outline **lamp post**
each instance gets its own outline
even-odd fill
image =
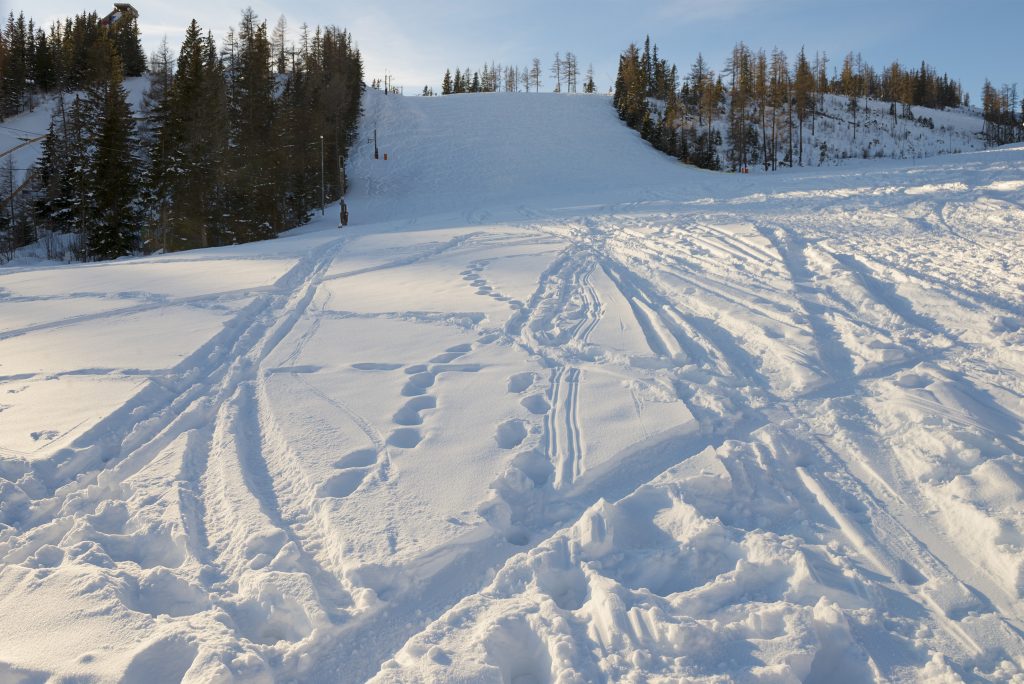
[[[321,211],[322,217],[325,213],[325,201],[324,178],[324,136],[320,135],[321,157]]]

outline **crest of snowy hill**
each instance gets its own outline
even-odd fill
[[[600,96],[500,93],[453,95],[441,97],[405,98],[367,90],[360,137],[352,150],[348,170],[356,195],[371,202],[371,218],[455,212],[465,216],[474,211],[514,210],[543,205],[632,197],[638,183],[665,177],[680,164],[637,142],[635,136],[621,128],[609,98]],[[377,135],[380,159],[373,159],[374,130]]]
[[[350,226],[337,230],[337,207],[276,241],[113,262],[0,270],[0,681],[625,682],[1024,681],[1024,251],[1024,146],[916,161],[878,160],[851,168],[808,168],[770,176],[699,172],[655,151],[618,120],[608,98],[528,94],[403,98],[370,92],[348,169]]]

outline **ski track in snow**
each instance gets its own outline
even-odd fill
[[[352,225],[339,235],[326,219],[267,243],[81,268],[17,268],[0,275],[0,375],[0,680],[79,680],[480,681],[1024,681],[1024,252],[1018,249],[1024,217],[1024,149],[1006,148],[906,166],[893,162],[765,177],[715,175],[679,167],[649,149],[617,121],[605,98],[484,96],[414,99],[369,94],[363,125],[379,127],[392,159],[375,163],[357,146],[350,167]],[[533,161],[545,149],[563,150],[550,164]],[[222,265],[266,258],[254,271]],[[195,279],[216,266],[223,281]],[[158,266],[170,282],[146,282]]]

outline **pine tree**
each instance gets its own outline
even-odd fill
[[[593,66],[591,63],[588,67],[584,89],[584,93],[592,94],[596,92],[596,85],[594,81],[593,74]]]
[[[852,115],[851,124],[853,135],[853,140],[856,140],[858,102],[859,92],[859,78],[854,68],[854,58],[852,53],[848,53],[844,59],[842,71],[840,75],[840,83],[843,94],[848,98],[847,111]]]
[[[91,180],[88,174],[90,166],[87,154],[89,125],[95,118],[84,111],[84,104],[77,95],[70,104],[62,94],[58,99],[49,124],[48,135],[43,144],[36,177],[36,188],[39,198],[36,203],[36,216],[45,229],[82,235],[86,227],[86,217],[93,213],[86,204]]]
[[[21,112],[28,83],[27,52],[27,28],[25,22],[24,14],[20,13],[16,19],[11,11],[8,16],[6,28],[4,32],[5,54],[5,63],[3,72],[0,76],[3,86],[3,100],[0,104],[0,110],[4,116],[12,116]]]
[[[650,35],[645,36],[643,53],[639,58],[639,70],[645,96],[654,96],[652,89],[654,68],[652,61]]]
[[[161,204],[160,247],[170,250],[210,246],[223,243],[223,214],[228,211],[224,181],[228,140],[227,99],[223,66],[209,36],[204,40],[199,24],[194,19],[188,27],[179,53],[176,72],[167,101],[167,123],[161,128],[158,143],[162,154],[153,160],[162,164],[162,168],[154,168],[151,174],[160,184],[157,189]]]
[[[751,122],[751,104],[753,97],[753,59],[749,48],[741,42],[735,46],[726,68],[731,74],[728,129],[730,146],[729,157],[732,169],[736,171],[748,165],[751,155],[751,150],[757,147],[757,133]]]
[[[758,117],[760,121],[761,135],[761,154],[765,171],[769,170],[769,146],[767,136],[767,113],[769,106],[769,96],[770,92],[768,74],[768,65],[767,58],[763,50],[759,50],[756,56],[754,72],[754,96],[757,103]]]
[[[450,70],[447,68],[444,77],[442,81],[442,95],[447,95],[452,94],[453,90],[452,79]]]
[[[232,241],[242,242],[271,237],[282,228],[274,204],[275,180],[273,156],[268,143],[273,140],[274,100],[274,84],[270,70],[270,46],[265,22],[259,22],[254,12],[248,8],[243,14],[238,33],[239,45],[237,75],[229,89],[229,116],[232,146],[229,158],[229,200],[231,204],[231,224],[229,231]],[[319,29],[315,34],[312,55],[321,63],[323,58],[323,39]]]
[[[539,92],[541,77],[541,63],[540,58],[533,58],[531,67],[529,73],[530,81],[533,85],[535,92]]]
[[[93,191],[96,215],[87,238],[89,259],[108,259],[129,254],[137,248],[139,220],[138,198],[140,169],[139,148],[132,111],[127,101],[127,92],[123,85],[123,70],[118,53],[110,47],[111,79],[90,89],[88,96],[92,108],[99,113],[94,139],[91,176],[94,181]]]
[[[799,123],[799,160],[801,167],[803,164],[803,144],[804,140],[803,125],[808,115],[812,113],[815,106],[813,73],[802,46],[798,56],[795,68],[794,83],[794,95],[796,102],[796,110]]]
[[[559,52],[556,52],[554,59],[550,68],[550,73],[555,82],[555,86],[553,92],[561,92],[562,87],[563,63]]]
[[[110,38],[122,64],[124,76],[133,77],[141,76],[146,70],[146,63],[145,54],[142,47],[137,18],[132,13],[126,13],[110,27]]]
[[[287,32],[287,21],[283,13],[279,18],[274,28],[271,40],[272,44],[273,57],[276,73],[281,74],[285,74],[287,70],[287,50],[286,46]]]
[[[709,85],[709,70],[702,56],[699,52],[697,58],[692,66],[689,77],[688,77],[692,99],[691,104],[697,108],[698,116],[698,126],[703,126],[703,118],[704,108],[701,104],[705,90]]]
[[[649,114],[646,99],[646,89],[639,52],[635,44],[631,44],[620,57],[613,99],[613,103],[617,110],[621,119],[630,127],[641,131],[645,121],[649,121]]]
[[[5,88],[6,78],[10,53],[8,45],[8,37],[3,26],[0,26],[0,122],[4,121],[6,113],[6,92]]]
[[[143,94],[141,131],[149,163],[146,170],[144,188],[144,202],[148,209],[151,229],[143,244],[144,249],[151,251],[157,249],[168,250],[168,234],[167,211],[170,189],[168,182],[169,152],[166,148],[167,141],[162,134],[170,122],[170,99],[173,82],[173,59],[165,37],[150,60],[149,89]]]
[[[571,51],[566,53],[563,62],[564,77],[566,82],[566,91],[570,93],[577,93],[578,69],[578,62],[575,54]]]
[[[39,28],[36,38],[36,48],[34,62],[32,66],[33,76],[36,86],[44,92],[51,92],[57,87],[58,83],[51,47],[45,31]]]

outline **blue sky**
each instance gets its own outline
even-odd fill
[[[605,92],[612,83],[618,55],[631,41],[640,42],[648,32],[664,56],[685,72],[699,51],[717,71],[735,42],[742,40],[755,49],[779,47],[792,57],[803,44],[810,54],[822,49],[835,59],[852,50],[858,51],[877,69],[898,58],[903,64],[919,64],[922,59],[963,82],[975,100],[986,75],[996,84],[1018,82],[1024,87],[1024,65],[1018,46],[1024,42],[1024,0],[635,0],[631,2],[620,0],[515,0],[499,2],[384,0],[350,0],[283,2],[270,0],[251,3],[256,12],[272,26],[283,13],[294,36],[302,22],[349,28],[363,53],[369,79],[382,76],[386,69],[407,92],[419,92],[426,83],[437,88],[446,66],[478,67],[485,62],[526,65],[536,55],[547,68],[556,52],[574,51],[583,67],[593,62],[598,87]],[[164,34],[175,52],[187,24],[193,17],[220,37],[229,26],[236,24],[244,3],[233,5],[192,0],[137,1],[147,53],[155,48]],[[26,13],[48,25],[52,19],[82,11],[81,3],[40,0],[25,9]],[[97,11],[105,11],[110,3],[95,3]]]

